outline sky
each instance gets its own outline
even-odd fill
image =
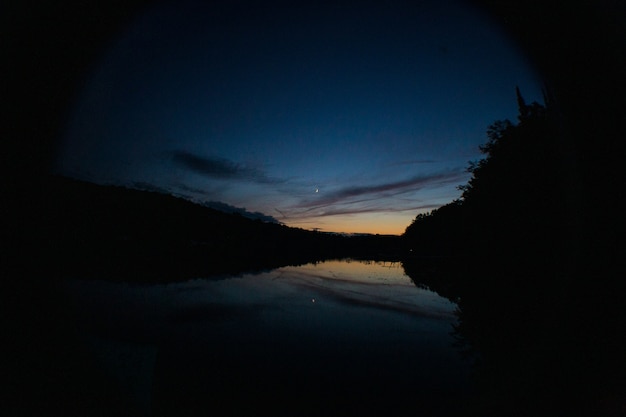
[[[416,216],[460,197],[458,187],[468,181],[467,164],[482,157],[477,147],[486,141],[486,128],[496,120],[517,118],[515,87],[519,86],[527,102],[541,101],[541,78],[497,21],[461,1],[434,1],[313,4],[231,1],[222,3],[185,1],[163,2],[145,11],[111,42],[83,81],[82,91],[75,99],[56,166],[59,173],[91,181],[166,192],[217,207],[235,206],[294,227],[346,233],[401,234]]]

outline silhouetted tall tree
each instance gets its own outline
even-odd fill
[[[472,175],[468,183],[460,187],[462,194],[460,200],[451,203],[426,215],[421,215],[407,228],[404,237],[413,245],[420,243],[425,246],[427,241],[435,241],[443,234],[453,239],[461,239],[462,242],[447,241],[448,250],[454,247],[455,251],[493,253],[500,252],[508,247],[532,244],[536,246],[548,236],[555,238],[562,233],[563,203],[560,184],[562,175],[557,164],[559,139],[557,125],[548,108],[537,103],[527,104],[517,87],[516,92],[519,109],[518,124],[513,124],[510,120],[497,121],[487,128],[487,142],[479,148],[485,157],[469,164],[468,170]],[[431,230],[434,223],[438,223],[439,230]]]
[[[477,405],[479,415],[514,415],[527,416],[565,414],[594,410],[606,396],[615,397],[626,380],[626,364],[623,353],[626,315],[616,306],[620,305],[617,286],[604,269],[592,250],[582,253],[571,236],[576,233],[586,233],[590,236],[609,236],[576,229],[571,221],[566,173],[562,169],[563,146],[568,138],[560,128],[560,120],[547,93],[545,105],[527,103],[516,88],[519,113],[517,125],[507,120],[495,122],[487,129],[487,142],[480,147],[485,158],[469,164],[470,180],[463,186],[461,198],[428,214],[419,214],[403,235],[407,246],[444,255],[446,260],[435,266],[416,257],[405,260],[406,273],[457,302],[459,306],[459,323],[456,329],[462,341],[479,354],[477,374],[480,394]],[[597,240],[588,246],[604,247],[606,243]],[[589,387],[589,380],[602,381],[597,387]],[[585,254],[587,259],[576,259]]]

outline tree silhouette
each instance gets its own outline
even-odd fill
[[[549,235],[554,238],[563,232],[561,225],[564,211],[563,200],[560,189],[561,175],[558,163],[559,132],[546,95],[546,104],[526,104],[520,92],[516,89],[519,110],[518,123],[514,124],[508,120],[497,121],[487,128],[487,143],[479,147],[484,155],[483,159],[469,163],[468,170],[472,175],[467,184],[459,187],[462,192],[461,198],[426,215],[419,215],[406,230],[404,236],[409,245],[425,246],[426,242],[441,240],[435,236],[445,236],[458,241],[447,241],[448,255],[453,248],[455,252],[500,252],[505,246],[537,243],[537,237]],[[435,231],[431,229],[435,223],[440,227]]]
[[[494,122],[487,130],[487,142],[479,148],[485,157],[469,164],[470,180],[461,187],[462,197],[429,213],[418,215],[403,235],[406,247],[414,250],[404,262],[407,275],[458,303],[459,311],[456,332],[462,342],[478,355],[476,372],[478,388],[477,415],[495,415],[566,415],[584,412],[591,416],[606,396],[615,396],[624,385],[626,372],[623,351],[626,317],[616,306],[621,305],[617,281],[608,274],[595,272],[605,267],[591,250],[581,254],[573,234],[599,235],[572,227],[567,184],[561,158],[568,137],[560,128],[560,120],[547,93],[544,105],[526,102],[516,88],[519,111],[517,124],[507,120]],[[421,254],[442,255],[443,262],[420,258]],[[605,248],[606,242],[597,239],[591,243]],[[591,388],[589,380],[603,382]]]

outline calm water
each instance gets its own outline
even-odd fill
[[[416,287],[406,275],[400,264],[351,261],[330,261],[296,267],[285,267],[264,273],[217,279],[202,279],[166,285],[136,285],[97,281],[67,281],[67,290],[75,304],[77,317],[87,340],[104,369],[131,395],[147,415],[195,415],[199,412],[216,415],[452,415],[459,408],[467,388],[468,365],[453,346],[452,327],[455,322],[455,305],[432,292]]]

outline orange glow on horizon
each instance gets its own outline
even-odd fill
[[[287,226],[292,227],[301,228],[307,230],[318,230],[324,232],[349,233],[365,233],[385,235],[402,235],[407,228],[418,213],[393,213],[391,214],[357,215],[343,215],[313,218],[288,220],[284,221]]]

